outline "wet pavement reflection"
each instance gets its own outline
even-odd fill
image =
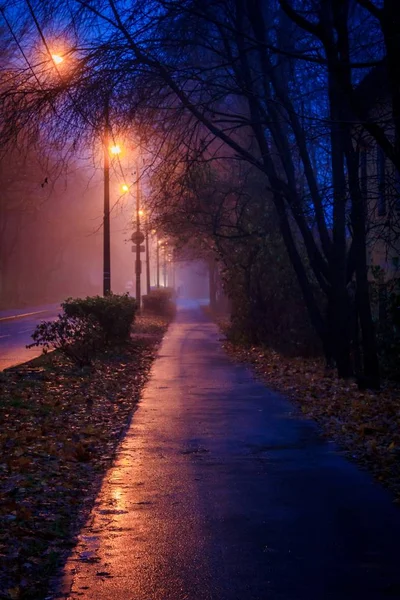
[[[289,402],[267,389],[242,366],[233,364],[220,347],[220,333],[196,303],[182,304],[176,319],[165,337],[140,404],[112,469],[108,472],[91,515],[66,566],[60,598],[92,600],[378,600],[400,597],[397,541],[400,536],[400,512],[388,494],[352,464],[348,463],[332,444],[321,438],[315,425],[304,419]]]

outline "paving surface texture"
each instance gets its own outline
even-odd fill
[[[322,440],[314,424],[299,416],[291,404],[254,379],[245,367],[233,364],[221,348],[218,329],[195,307],[183,307],[166,335],[142,399],[113,468],[106,475],[98,501],[65,570],[62,595],[56,597],[89,600],[375,600],[400,598],[400,510],[392,502],[391,496],[339,453],[332,443]]]

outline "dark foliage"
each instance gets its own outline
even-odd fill
[[[104,297],[97,296],[84,298],[67,299],[62,305],[64,312],[57,320],[44,322],[38,325],[32,336],[34,343],[27,347],[42,346],[44,352],[51,350],[59,350],[79,367],[90,365],[96,355],[110,345],[122,344],[128,340],[132,323],[135,317],[137,306],[136,301],[127,295],[111,295]]]
[[[237,263],[223,272],[223,277],[225,290],[231,300],[231,326],[229,332],[230,339],[239,343],[265,345],[285,354],[308,356],[322,353],[319,341],[311,325],[290,263],[279,235],[270,234],[266,244],[249,246],[241,248],[241,256],[248,259],[242,262],[241,269]]]
[[[164,315],[172,314],[175,310],[175,291],[171,288],[159,288],[153,290],[142,298],[144,310],[155,314]]]
[[[90,317],[68,316],[64,314],[58,317],[55,321],[45,321],[39,324],[32,335],[34,342],[27,347],[39,346],[43,348],[43,352],[46,353],[50,350],[58,350],[79,367],[89,366],[96,353],[103,344],[103,337],[101,329],[96,321]]]
[[[123,343],[129,338],[130,330],[136,314],[137,308],[136,300],[127,294],[119,295],[110,293],[110,295],[81,298],[68,298],[62,305],[64,312],[67,317],[78,318],[88,318],[93,319],[97,322],[103,333],[105,344]]]
[[[386,294],[381,294],[381,303],[379,318],[377,322],[378,344],[383,374],[388,377],[400,381],[400,281],[397,281],[388,289]]]

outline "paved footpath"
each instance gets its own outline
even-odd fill
[[[162,344],[148,384],[113,468],[107,473],[96,505],[74,552],[66,566],[62,598],[92,600],[376,600],[400,598],[400,510],[392,501],[391,496],[339,453],[332,443],[322,440],[314,424],[297,415],[292,405],[255,380],[243,366],[232,363],[221,349],[218,329],[196,308],[179,311]]]

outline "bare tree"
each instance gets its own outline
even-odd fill
[[[27,74],[29,94],[18,97],[23,115],[37,105],[40,122],[56,123],[55,132],[67,115],[71,122],[71,133],[89,122],[91,127],[102,122],[104,94],[112,94],[115,123],[125,124],[134,118],[144,137],[150,140],[156,155],[172,156],[176,148],[190,162],[200,156],[212,159],[243,162],[259,170],[265,178],[265,211],[271,202],[275,208],[279,228],[312,322],[322,341],[327,359],[335,358],[340,376],[347,376],[352,372],[351,349],[353,327],[351,285],[354,275],[357,281],[357,308],[363,334],[364,369],[374,386],[378,383],[379,370],[369,305],[365,253],[365,221],[353,134],[354,124],[360,122],[354,97],[353,72],[361,72],[378,61],[354,55],[352,47],[356,34],[348,28],[352,17],[350,1],[303,2],[308,18],[289,1],[233,0],[180,2],[173,0],[136,1],[129,11],[117,0],[95,3],[73,0],[66,2],[30,0],[29,13],[42,45],[48,38],[46,17],[49,10],[63,22],[76,58],[76,67],[70,75],[38,91],[32,75]],[[369,121],[365,126],[390,153],[378,124]],[[7,93],[2,95],[4,110],[10,110]],[[20,83],[10,88],[21,90]]]

